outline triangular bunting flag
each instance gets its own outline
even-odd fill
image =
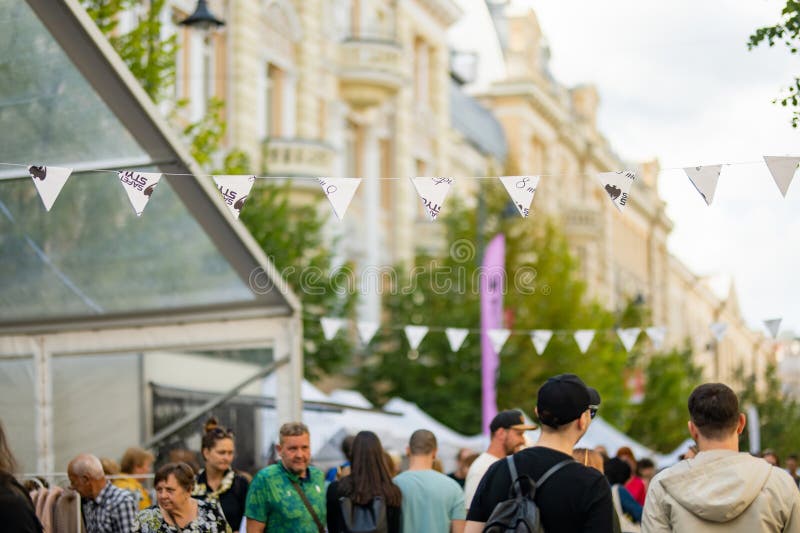
[[[632,185],[636,178],[635,172],[630,171],[618,171],[612,172],[599,173],[598,179],[609,197],[617,209],[621,212],[629,200],[629,196]]]
[[[780,327],[782,321],[781,318],[765,320],[764,323],[771,335],[773,339],[777,338]]]
[[[451,351],[455,352],[459,351],[464,341],[469,333],[469,329],[455,328],[446,328],[445,333],[451,348]]]
[[[429,328],[425,326],[417,326],[409,325],[404,327],[404,330],[407,338],[411,349],[416,350],[419,346],[421,342],[428,332]]]
[[[588,348],[592,341],[595,334],[595,330],[576,330],[573,335],[576,342],[581,352],[581,353],[585,354]]]
[[[658,350],[663,346],[666,336],[666,327],[662,326],[653,326],[645,329],[646,334],[650,339],[655,349]]]
[[[221,176],[212,176],[215,183],[231,213],[238,219],[245,202],[256,180],[256,176],[248,175],[223,175]]]
[[[499,179],[505,187],[509,195],[523,218],[527,218],[530,213],[530,207],[532,203],[540,177],[538,176],[501,176]]]
[[[719,322],[713,322],[709,327],[712,333],[718,342],[723,338],[728,327],[727,323]]]
[[[711,165],[707,166],[687,167],[683,169],[695,187],[709,206],[712,203],[719,178],[721,170],[721,165]]]
[[[641,328],[636,327],[632,328],[619,328],[616,330],[619,337],[621,341],[627,352],[629,352],[636,342],[641,331]]]
[[[766,164],[775,182],[783,196],[785,198],[789,187],[800,162],[800,157],[763,156]]]
[[[545,350],[553,334],[553,330],[532,330],[530,336],[536,352],[541,356]]]
[[[320,177],[318,181],[323,191],[330,202],[337,217],[340,221],[343,220],[345,213],[351,202],[357,189],[361,182],[361,178],[342,178]]]
[[[372,339],[378,330],[380,326],[378,322],[365,321],[363,322],[357,322],[356,326],[357,326],[358,333],[360,338],[364,344],[368,344]]]
[[[413,177],[412,182],[422,202],[428,213],[431,220],[436,220],[441,211],[443,204],[453,180],[452,178],[444,177]]]
[[[489,329],[487,333],[495,353],[499,355],[511,332],[507,329]]]
[[[28,171],[31,177],[47,211],[51,209],[55,201],[66,182],[72,172],[72,168],[39,166],[32,165],[28,167]]]
[[[163,174],[159,173],[144,173],[132,171],[118,171],[118,177],[126,193],[137,216],[141,215],[160,180]]]
[[[338,332],[346,323],[346,319],[336,318],[322,317],[320,320],[325,340],[330,341],[336,336]]]

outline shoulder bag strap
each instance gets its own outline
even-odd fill
[[[512,487],[517,480],[518,476],[513,457],[513,453],[506,458],[511,477]]]
[[[575,461],[572,459],[566,459],[552,467],[548,470],[536,481],[536,485],[537,489],[548,480],[549,477],[568,464]]]
[[[308,499],[304,492],[298,484],[294,481],[290,480],[294,488],[302,500],[305,506],[311,515],[318,529],[319,533],[325,533],[325,528],[322,524],[312,505]]]

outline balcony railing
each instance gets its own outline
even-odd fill
[[[295,138],[267,138],[262,145],[265,175],[290,177],[299,176],[325,176],[331,174],[334,151],[332,147],[322,142]]]
[[[568,236],[578,236],[593,237],[601,233],[603,221],[602,216],[602,212],[590,207],[570,207],[565,212],[564,216],[565,230]]]
[[[368,33],[346,38],[340,45],[339,74],[341,88],[344,98],[356,107],[366,107],[379,104],[395,93],[405,82],[402,67],[402,48],[395,38],[390,36],[372,36]]]

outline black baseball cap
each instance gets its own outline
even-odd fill
[[[550,378],[541,386],[538,392],[537,407],[538,416],[541,423],[555,428],[573,421],[580,417],[582,413],[591,407],[596,409],[600,405],[601,399],[596,389],[589,387],[577,376],[573,374],[562,374]]]
[[[505,410],[497,414],[492,420],[490,424],[490,431],[492,434],[499,429],[535,430],[537,426],[533,424],[526,424],[522,411],[516,410]]]

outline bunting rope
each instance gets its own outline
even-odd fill
[[[316,179],[330,202],[336,216],[342,220],[363,178],[347,177],[286,177],[276,176],[163,173],[141,172],[123,169],[89,168],[79,172],[116,172],[137,215],[141,215],[162,176],[177,176],[212,177],[233,216],[237,219],[256,179],[286,180],[291,179]],[[0,162],[1,165],[25,168],[32,179],[48,212],[72,173],[73,168]],[[503,185],[523,218],[528,218],[540,177],[565,176],[558,174],[541,174],[522,176],[472,176],[457,179],[498,179]],[[436,220],[441,211],[450,188],[457,178],[451,177],[410,177],[411,181],[431,220]],[[712,203],[723,166],[758,164],[757,160],[701,166],[686,167],[682,169],[707,204]],[[628,170],[595,173],[601,185],[616,208],[621,212],[628,202],[632,186],[637,177],[635,172]],[[800,162],[800,156],[764,156],[763,159],[784,199]],[[401,180],[402,178],[381,177],[377,180]],[[674,170],[678,168],[666,168],[659,171]],[[19,179],[19,177],[7,177],[3,179]],[[146,165],[139,165],[132,168],[141,168]],[[588,174],[578,174],[584,178]]]

